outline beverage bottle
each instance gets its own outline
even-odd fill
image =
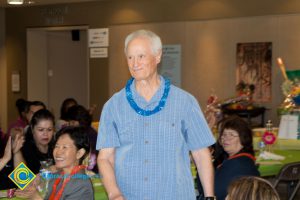
[[[265,144],[263,141],[260,141],[259,144],[259,154],[262,154],[265,150],[266,145]]]
[[[44,161],[40,161],[41,165],[41,168],[39,172],[39,179],[36,187],[41,197],[44,199],[48,191],[49,186],[49,182],[51,178],[52,174],[50,168],[50,167],[53,163],[52,159],[48,159]]]

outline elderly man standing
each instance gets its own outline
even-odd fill
[[[97,141],[97,147],[100,151],[97,159],[100,173],[103,177],[103,182],[110,200],[177,200],[195,200],[195,194],[193,180],[190,168],[190,150],[197,167],[203,187],[206,199],[214,199],[213,180],[214,176],[210,153],[207,147],[215,143],[214,139],[197,102],[193,96],[171,84],[169,80],[164,78],[158,74],[157,67],[161,60],[162,52],[162,44],[160,39],[155,33],[145,30],[139,30],[128,35],[125,41],[125,53],[132,78],[127,82],[126,87],[114,95],[105,105],[101,115],[99,131]]]

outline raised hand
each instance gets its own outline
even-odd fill
[[[23,132],[19,132],[21,133],[16,134],[12,144],[12,150],[14,154],[18,152],[19,152],[23,145],[25,141],[24,137]]]

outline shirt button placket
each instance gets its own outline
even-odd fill
[[[144,124],[145,130],[144,128],[145,132],[146,130],[145,135],[147,135],[147,133],[149,130],[149,124],[150,123],[146,122]],[[148,165],[149,161],[146,157],[144,160],[144,162],[145,168],[149,167]],[[146,138],[145,137],[144,144],[146,145],[146,149],[149,144],[149,140]],[[146,176],[144,176],[143,181],[146,183],[148,183],[148,177]],[[149,200],[149,198],[147,197],[142,198],[145,200]]]

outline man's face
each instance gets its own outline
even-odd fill
[[[31,105],[29,109],[29,111],[26,115],[26,117],[29,123],[31,121],[32,117],[36,111],[37,112],[39,110],[43,109],[43,106],[39,105]]]
[[[157,73],[157,66],[160,61],[161,53],[161,52],[156,55],[152,52],[151,45],[150,41],[146,38],[140,37],[134,39],[130,42],[129,43],[127,49],[127,55],[126,55],[130,73],[136,80],[151,80],[151,78],[156,77]]]

